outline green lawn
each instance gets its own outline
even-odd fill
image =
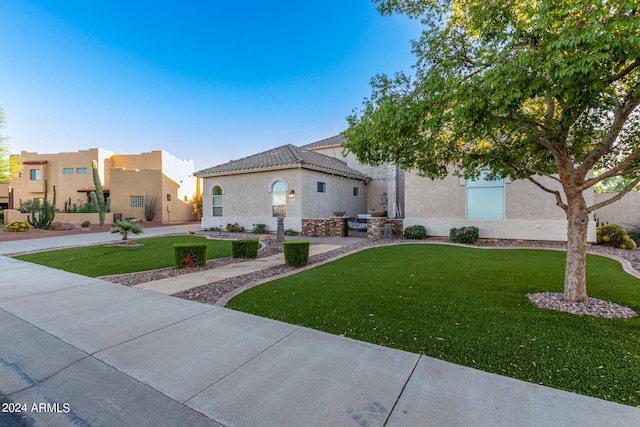
[[[92,277],[149,270],[173,266],[174,262],[173,243],[199,243],[204,242],[208,243],[207,259],[212,259],[232,256],[230,241],[212,240],[197,236],[168,236],[140,239],[134,240],[145,245],[141,247],[117,247],[105,245],[88,246],[62,249],[17,256],[14,258]]]
[[[634,406],[640,405],[640,319],[606,319],[575,315],[537,308],[528,301],[526,294],[541,291],[562,292],[565,253],[556,251],[532,250],[487,250],[440,245],[402,245],[370,249],[315,268],[250,289],[232,299],[227,307],[360,340],[426,355],[490,372]],[[623,272],[619,263],[606,258],[590,255],[588,259],[588,291],[590,296],[622,304],[640,312],[640,280]]]

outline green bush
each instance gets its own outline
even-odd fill
[[[201,266],[205,266],[207,258],[207,249],[208,245],[205,243],[177,243],[173,244],[175,261],[176,268],[187,268]]]
[[[285,236],[298,236],[299,234],[299,233],[291,228],[284,231]]]
[[[25,221],[14,221],[6,226],[6,230],[10,232],[22,232],[29,231],[30,229],[30,225]]]
[[[308,263],[309,255],[309,241],[284,241],[283,244],[284,256],[286,265],[294,267],[300,267],[304,266]]]
[[[2,210],[0,210],[0,223],[4,223],[4,211]]]
[[[245,229],[237,223],[233,224],[227,224],[226,229],[227,232],[243,232]]]
[[[88,228],[90,225],[91,224],[90,221],[86,220],[81,223],[81,227],[86,228]]]
[[[421,225],[415,225],[407,227],[406,227],[404,231],[404,237],[407,239],[425,239],[427,236],[427,231],[425,227]]]
[[[479,236],[479,229],[474,226],[468,226],[470,227],[452,228],[450,230],[450,241],[457,243],[463,243],[470,244],[474,243],[478,240]]]
[[[266,229],[265,231],[266,225],[264,224],[253,224],[253,228],[252,233],[255,234],[262,234],[266,233]]]
[[[234,258],[257,258],[257,253],[260,246],[259,242],[255,240],[237,240],[232,242],[232,253]]]

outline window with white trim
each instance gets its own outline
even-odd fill
[[[271,193],[272,199],[272,217],[286,217],[286,186],[284,182],[280,181],[277,181],[273,184]]]
[[[326,182],[322,182],[318,181],[317,184],[317,192],[320,193],[326,193]]]
[[[212,213],[214,217],[219,217],[223,216],[223,192],[221,186],[215,186],[213,189],[213,213]]]
[[[40,180],[41,178],[41,170],[39,169],[30,169],[30,180]]]
[[[489,172],[482,172],[477,180],[466,180],[466,187],[467,209],[467,219],[492,219],[503,220],[505,216],[505,179],[489,180],[486,177]]]
[[[360,195],[360,188],[358,187],[353,187],[353,196],[359,197]]]

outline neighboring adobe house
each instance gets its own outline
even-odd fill
[[[328,218],[336,211],[344,211],[349,217],[367,211],[367,185],[369,177],[348,166],[346,162],[337,158],[292,145],[285,145],[267,151],[196,172],[195,176],[203,179],[203,215],[201,223],[203,228],[218,227],[236,223],[251,231],[253,224],[266,224],[268,230],[276,230],[277,216],[284,216],[284,228],[301,231],[303,218]]]
[[[89,192],[95,190],[92,171],[92,161],[96,161],[105,196],[111,196],[112,200],[110,212],[106,217],[107,224],[113,222],[114,215],[123,218],[144,218],[144,206],[149,196],[155,196],[157,200],[157,207],[154,221],[168,222],[189,221],[195,219],[192,207],[188,202],[189,198],[198,191],[197,178],[193,177],[194,163],[190,160],[180,160],[163,151],[126,155],[115,154],[107,150],[94,148],[76,152],[45,154],[23,151],[20,155],[23,159],[23,170],[8,186],[7,204],[9,208],[19,209],[21,203],[29,200],[40,199],[44,196],[44,184],[47,180],[50,202],[53,198],[53,186],[56,185],[57,195],[56,208],[63,211],[65,202],[78,205],[89,202]]]

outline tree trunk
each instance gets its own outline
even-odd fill
[[[586,254],[588,223],[588,212],[584,198],[581,193],[568,201],[567,218],[567,248],[565,272],[564,285],[564,298],[569,301],[576,302],[581,302],[585,301],[587,297],[586,284]]]

